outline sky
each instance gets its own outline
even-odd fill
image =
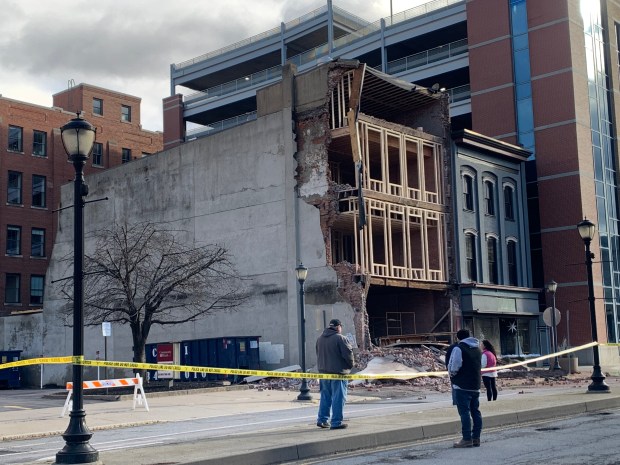
[[[0,22],[2,30],[0,37],[0,96],[50,107],[52,103],[52,95],[66,89],[70,82],[76,84],[85,83],[141,97],[141,123],[145,130],[162,131],[162,99],[170,95],[170,65],[193,58],[260,33],[326,5],[325,0],[28,0],[0,0]],[[370,21],[389,16],[391,3],[394,15],[426,1],[423,0],[333,0],[333,4]]]

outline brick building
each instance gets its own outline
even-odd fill
[[[583,244],[575,226],[586,216],[598,226],[593,243],[596,317],[599,341],[620,342],[620,231],[617,195],[617,138],[619,71],[620,6],[612,0],[435,0],[369,23],[327,1],[326,6],[256,36],[171,66],[170,96],[164,100],[164,143],[167,148],[256,118],[256,90],[280,80],[282,67],[286,62],[295,62],[301,71],[335,58],[356,59],[401,79],[449,94],[452,130],[465,129],[523,147],[531,152],[526,169],[533,288],[540,289],[540,311],[552,303],[544,288],[552,279],[559,284],[556,299],[562,318],[558,337],[574,345],[591,341],[591,327]]]
[[[62,144],[59,128],[79,112],[97,128],[95,147],[85,169],[86,174],[110,168],[139,157],[162,150],[162,133],[143,130],[140,124],[140,98],[85,84],[80,84],[54,95],[52,108],[0,97],[0,297],[0,316],[41,310],[43,302],[45,276],[54,241],[57,225],[57,216],[54,212],[59,206],[60,186],[74,179],[74,167],[68,161]]]

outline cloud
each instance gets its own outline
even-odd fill
[[[142,97],[142,124],[145,129],[162,130],[161,99],[169,95],[169,76],[170,64],[184,61],[242,40],[327,5],[325,0],[262,0],[256,3],[245,0],[104,0],[97,2],[82,0],[2,0],[3,33],[0,38],[0,91],[4,96],[47,106],[51,105],[51,95],[66,88],[71,79],[77,84],[83,82]],[[389,0],[345,0],[334,2],[337,6],[373,21],[389,14]],[[393,0],[395,12],[407,8],[417,1]],[[399,10],[395,6],[403,3],[408,4]]]

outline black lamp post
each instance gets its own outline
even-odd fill
[[[561,370],[559,363],[557,354],[558,350],[557,326],[556,317],[556,293],[558,284],[553,279],[547,286],[547,290],[552,296],[552,338],[553,350],[555,354],[553,362],[550,365],[550,370]]]
[[[297,279],[300,285],[300,332],[300,353],[301,369],[303,373],[306,373],[306,353],[305,318],[305,297],[304,284],[307,277],[308,268],[303,265],[303,263],[300,263],[296,270]],[[307,379],[303,377],[300,389],[300,393],[297,398],[297,400],[304,401],[312,400],[312,396],[309,394],[310,390],[307,384]]]
[[[577,226],[580,235],[585,245],[585,252],[588,286],[588,296],[590,313],[591,329],[593,342],[598,342],[597,331],[593,280],[592,263],[593,255],[590,250],[590,244],[594,236],[596,226],[590,221],[584,218]],[[593,372],[591,376],[592,382],[588,387],[588,392],[610,392],[610,388],[605,382],[605,377],[602,373],[599,358],[599,350],[598,346],[593,346],[594,361]]]
[[[73,331],[73,358],[83,357],[84,349],[83,288],[84,236],[83,210],[88,189],[83,177],[83,168],[93,148],[95,137],[95,128],[78,115],[61,128],[61,136],[64,148],[75,169],[74,192],[74,274]],[[98,462],[99,454],[89,443],[92,433],[88,428],[85,421],[86,414],[83,408],[83,365],[76,364],[74,359],[73,370],[73,400],[69,425],[63,436],[66,443],[63,449],[56,454],[56,464],[77,464]]]

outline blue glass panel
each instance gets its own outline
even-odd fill
[[[513,3],[511,5],[511,30],[513,36],[525,33],[527,32],[527,13],[526,4],[524,0],[523,2]]]
[[[525,99],[517,102],[517,119],[518,129],[520,133],[525,132],[529,132],[533,131],[534,127],[533,117],[532,100],[530,99]]]
[[[605,220],[606,216],[606,212],[604,200],[605,199],[597,198],[597,212],[599,220],[598,228],[599,234],[607,232],[607,225]]]
[[[523,145],[526,149],[531,150],[533,151],[535,146],[535,137],[533,132],[526,132],[522,133],[520,132],[518,136],[519,143]]]
[[[528,80],[528,82],[521,84],[516,85],[516,96],[517,100],[523,99],[526,98],[531,98],[532,94],[531,89],[531,84]]]
[[[520,50],[529,48],[529,42],[528,35],[526,34],[521,34],[513,37],[513,43],[512,41],[513,49],[514,50]]]
[[[519,50],[514,52],[514,74],[516,83],[521,83],[525,82],[530,81],[531,77],[530,69],[529,48],[524,50]]]

